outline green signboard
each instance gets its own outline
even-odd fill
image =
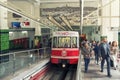
[[[7,30],[0,30],[0,53],[8,52],[9,48],[9,31]]]

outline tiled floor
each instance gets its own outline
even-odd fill
[[[111,78],[107,77],[107,74],[106,63],[104,67],[104,72],[100,72],[100,64],[98,65],[95,64],[94,60],[91,60],[90,64],[89,65],[89,69],[87,73],[84,73],[84,64],[82,61],[82,72],[83,80],[120,80],[120,67],[116,70],[115,71],[112,67],[111,69],[111,73],[112,77]],[[119,65],[120,65],[120,64],[119,63]]]

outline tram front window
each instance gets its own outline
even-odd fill
[[[71,47],[73,48],[77,48],[77,37],[73,37],[71,38],[72,46]]]
[[[63,37],[54,37],[53,40],[53,48],[77,48],[77,37],[70,37],[66,36],[68,37],[65,36]]]

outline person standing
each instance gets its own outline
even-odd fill
[[[113,41],[110,49],[111,55],[110,54],[111,58],[111,59],[113,62],[113,66],[116,71],[117,63],[117,59],[118,49],[117,42],[115,41]]]
[[[90,62],[91,50],[90,45],[89,47],[88,43],[84,43],[81,49],[82,53],[82,54],[84,57],[84,63],[85,69],[85,73],[87,73],[89,64]]]
[[[96,41],[94,39],[91,43],[91,47],[93,51],[92,52],[92,59],[94,59],[95,53]],[[95,62],[96,62],[96,61],[95,60]]]
[[[97,42],[96,43],[96,44],[94,48],[93,48],[95,55],[95,62],[98,66],[99,60],[99,53],[98,55],[99,47],[99,43],[100,45],[99,41]]]
[[[106,59],[107,65],[107,75],[108,77],[112,77],[110,70],[110,47],[108,43],[107,42],[107,38],[102,38],[102,40],[99,46],[99,55],[101,58],[101,72],[103,72],[104,68],[104,64]]]

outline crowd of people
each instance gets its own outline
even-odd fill
[[[93,58],[94,55],[95,63],[97,65],[101,64],[99,65],[101,66],[100,68],[101,70],[99,71],[103,72],[104,70],[104,64],[106,60],[107,66],[107,75],[108,77],[112,77],[111,72],[111,67],[113,67],[115,71],[117,68],[117,56],[119,52],[118,44],[117,41],[114,41],[110,43],[108,43],[107,38],[102,38],[101,41],[94,41],[90,42],[87,40],[82,41],[81,44],[81,54],[82,54],[84,59],[85,73],[87,73],[89,65],[91,58]]]

